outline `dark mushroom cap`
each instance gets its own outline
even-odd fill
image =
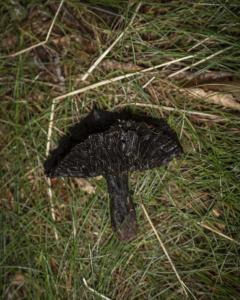
[[[45,163],[45,171],[48,177],[94,177],[100,175],[118,174],[124,172],[150,169],[164,165],[174,157],[182,154],[182,148],[175,133],[171,129],[168,125],[165,120],[152,118],[124,111],[119,113],[113,113],[99,110],[95,110],[79,123],[70,129],[68,135],[62,138],[57,149],[55,149]]]
[[[148,169],[164,165],[174,157],[182,153],[182,148],[174,131],[171,130],[165,120],[152,118],[141,115],[137,115],[126,111],[115,113],[98,110],[93,110],[87,117],[70,129],[68,134],[61,139],[59,145],[50,155],[46,161],[44,166],[46,175],[50,177],[91,177],[102,175],[106,178],[109,193],[110,203],[110,211],[112,227],[119,239],[126,241],[133,239],[136,235],[137,229],[136,213],[134,208],[134,204],[129,193],[128,180],[128,172],[132,171]]]

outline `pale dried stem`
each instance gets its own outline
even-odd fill
[[[23,49],[19,51],[9,55],[3,56],[1,58],[15,57],[22,54],[32,50],[33,49],[37,48],[37,47],[45,45],[48,41],[50,37],[52,30],[58,16],[64,2],[64,0],[61,0],[61,1],[54,17],[50,26],[47,34],[45,40],[38,43],[27,48]]]
[[[135,11],[130,22],[126,28],[115,40],[101,55],[90,67],[87,71],[82,77],[82,81],[85,81],[87,78],[92,72],[106,56],[113,48],[118,42],[125,34],[129,28],[132,24],[138,12],[141,5],[141,1],[137,6]]]
[[[226,108],[231,108],[229,109],[240,111],[240,103],[234,98],[233,94],[213,91],[205,91],[204,89],[200,88],[182,88],[184,89],[179,89],[180,92],[182,92],[187,95],[194,99],[198,99],[200,98],[209,103],[217,104]]]
[[[100,293],[89,286],[85,278],[83,278],[83,282],[86,288],[93,293],[101,298],[105,300],[111,300],[111,299]]]
[[[115,82],[125,79],[129,78],[146,73],[163,67],[168,66],[169,66],[178,62],[186,60],[195,57],[192,55],[189,56],[181,58],[171,61],[167,62],[151,67],[135,72],[122,75],[98,82],[84,87],[73,91],[63,95],[59,96],[53,99],[58,101],[64,99],[68,97],[74,96],[78,94],[80,94],[89,90]]]
[[[154,76],[143,85],[143,89],[144,89],[157,77]]]
[[[192,65],[185,67],[184,68],[173,73],[169,75],[168,74],[168,78],[172,78],[183,72],[187,71],[185,70],[191,69],[191,68],[203,63],[213,58],[214,57],[219,55],[228,50],[232,48],[232,46],[227,48],[226,48],[219,51],[197,62],[192,64]]]
[[[54,116],[55,112],[56,101],[54,99],[52,102],[50,114],[48,130],[47,137],[46,152],[46,156],[48,156],[50,151],[51,141],[53,125]],[[53,201],[52,185],[51,180],[50,178],[47,178],[47,192],[49,197],[51,213],[51,216],[54,222],[55,222],[56,218],[56,214]],[[54,226],[54,231],[55,239],[58,240],[59,238],[58,233],[55,227]]]
[[[205,40],[200,41],[192,47],[191,48],[186,51],[189,52],[193,50],[201,45],[211,39],[209,38],[211,37],[208,37],[204,39]]]
[[[53,123],[55,112],[56,100],[53,99],[52,101],[50,114],[48,130],[47,137],[46,152],[46,156],[48,156],[50,151],[51,141],[52,131],[53,127]]]
[[[231,241],[232,242],[236,243],[236,244],[240,245],[240,242],[235,240],[232,238],[213,228],[208,225],[205,224],[201,222],[197,222],[197,224],[206,229],[226,239]]]
[[[153,231],[159,243],[167,258],[178,280],[186,296],[187,298],[188,296],[188,292],[187,292],[189,289],[183,281],[180,276],[166,248],[157,231],[151,220],[149,215],[143,203],[140,204],[147,219],[152,228]]]
[[[200,112],[196,111],[192,111],[188,110],[180,109],[172,107],[158,105],[145,103],[124,103],[116,106],[115,107],[134,106],[143,107],[147,107],[155,109],[168,111],[173,112],[179,112],[185,114],[195,115],[208,118],[209,119],[223,120],[223,119],[216,115],[205,113]]]
[[[71,96],[76,96],[74,95],[80,94],[89,90],[115,82],[125,79],[133,77],[139,75],[167,66],[174,64],[174,63],[182,61],[195,57],[194,55],[190,55],[185,57],[168,62],[164,63],[151,67],[135,72],[119,76],[109,79],[98,82],[84,87],[68,93],[54,98],[56,100],[61,100]],[[223,49],[201,60],[176,72],[169,75],[168,74],[168,78],[171,78],[193,67],[205,62],[218,55],[228,50],[233,47],[229,47],[225,49]]]

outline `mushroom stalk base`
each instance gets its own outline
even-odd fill
[[[128,173],[122,173],[117,175],[109,175],[106,177],[110,199],[110,207],[111,221],[113,229],[117,235],[120,240],[127,241],[131,240],[136,237],[137,229],[136,214],[132,200],[129,195],[128,180]]]

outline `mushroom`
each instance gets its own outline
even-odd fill
[[[146,170],[165,165],[173,158],[179,156],[182,152],[182,148],[178,140],[176,133],[172,130],[164,119],[152,118],[148,116],[135,114],[127,111],[117,112],[111,112],[95,109],[79,123],[69,129],[69,133],[61,139],[57,148],[51,152],[44,165],[46,176],[51,178],[56,177],[81,177],[83,178],[94,177],[101,175],[105,177],[107,183],[110,200],[110,211],[112,227],[120,240],[127,241],[131,240],[136,236],[137,230],[137,226],[136,215],[132,198],[130,197],[128,185],[128,176],[129,172]]]

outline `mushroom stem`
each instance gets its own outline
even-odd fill
[[[113,229],[117,235],[120,240],[127,241],[131,240],[136,237],[137,229],[136,214],[133,202],[129,195],[128,180],[128,174],[127,172],[115,175],[109,175],[106,177],[110,199],[110,207],[111,221]]]

